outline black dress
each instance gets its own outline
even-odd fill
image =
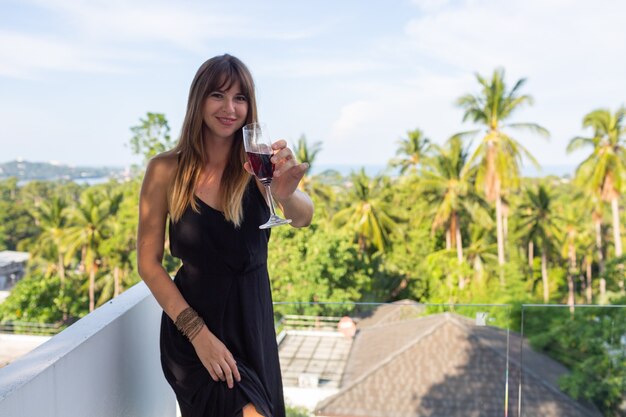
[[[183,296],[204,320],[210,331],[223,342],[235,358],[242,379],[230,390],[223,381],[214,382],[196,354],[192,345],[177,329],[168,315],[162,314],[160,341],[162,367],[167,380],[175,392],[183,417],[231,417],[239,415],[246,404],[252,403],[260,414],[269,417],[284,417],[285,413],[281,377],[274,324],[271,293],[266,261],[269,230],[263,231],[257,227],[269,218],[269,209],[255,181],[251,179],[246,190],[243,201],[244,218],[240,227],[236,228],[224,218],[223,213],[214,209],[196,197],[201,211],[197,214],[189,206],[177,223],[170,223],[170,244],[172,255],[183,261],[174,281]]]

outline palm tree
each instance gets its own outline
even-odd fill
[[[57,258],[57,271],[59,275],[62,289],[65,283],[65,274],[64,249],[62,242],[65,227],[67,223],[67,203],[61,197],[54,197],[50,200],[43,200],[40,205],[34,207],[31,213],[36,223],[42,230],[35,244],[35,254],[41,251],[46,251],[52,248],[56,252]]]
[[[470,120],[485,126],[485,134],[470,160],[470,164],[478,163],[476,186],[483,188],[488,202],[495,202],[498,251],[498,259],[500,266],[505,263],[504,247],[502,203],[502,193],[511,188],[517,188],[519,181],[522,156],[528,158],[533,164],[538,165],[533,156],[520,143],[502,130],[506,128],[529,130],[548,138],[549,134],[545,128],[533,123],[502,123],[524,104],[532,104],[532,97],[528,95],[520,95],[519,91],[526,81],[525,79],[518,80],[510,91],[506,88],[503,69],[495,69],[490,81],[476,73],[477,79],[483,90],[477,95],[467,94],[457,99],[457,104],[465,110],[463,121]],[[478,134],[479,130],[457,134],[461,136]]]
[[[430,149],[431,141],[424,136],[423,132],[419,129],[415,129],[407,132],[407,138],[401,139],[396,154],[399,157],[391,161],[391,167],[400,167],[400,171],[403,175],[408,171],[415,173],[418,167],[424,160],[426,155]]]
[[[561,255],[563,259],[567,259],[568,304],[572,313],[574,309],[575,299],[575,288],[574,277],[577,273],[577,250],[581,242],[583,232],[580,227],[580,212],[582,211],[575,202],[583,200],[580,195],[573,195],[571,199],[567,198],[562,204],[563,217],[561,215],[563,230],[563,234],[561,244]]]
[[[491,242],[487,235],[488,229],[482,226],[470,227],[470,244],[465,250],[468,262],[471,264],[474,271],[475,283],[482,285],[484,284],[485,264],[497,262],[496,246]]]
[[[593,231],[588,228],[582,230],[579,236],[579,250],[582,254],[581,270],[584,270],[583,287],[585,291],[585,297],[587,304],[591,304],[593,300],[592,273],[592,268],[594,260],[594,254],[596,247],[593,236]],[[601,276],[600,289],[601,299],[605,299],[605,287],[606,289],[605,279]]]
[[[612,220],[615,250],[615,256],[620,257],[622,253],[619,213],[619,198],[622,191],[622,179],[626,173],[626,126],[623,121],[626,116],[626,108],[622,107],[614,113],[607,109],[597,109],[585,115],[583,119],[583,128],[593,128],[593,137],[576,137],[571,140],[567,148],[568,152],[584,147],[592,147],[592,153],[578,166],[576,176],[578,181],[584,184],[603,201],[610,202],[612,210]],[[623,278],[620,282],[620,288],[624,288]]]
[[[297,144],[293,146],[293,152],[295,157],[298,162],[303,163],[307,163],[309,167],[306,174],[308,174],[310,170],[313,165],[318,153],[321,151],[321,142],[316,142],[311,145],[309,145],[305,135],[304,134],[300,136]]]
[[[311,170],[314,165],[317,155],[322,149],[321,142],[316,142],[311,145],[310,146],[304,134],[300,136],[296,145],[294,145],[293,150],[296,160],[301,163],[307,163],[309,166],[299,185],[299,189],[308,193],[313,198],[322,201],[326,207],[334,198],[334,196],[332,188],[318,181],[315,181],[315,177],[310,175]]]
[[[350,205],[342,209],[335,214],[332,221],[337,226],[344,226],[354,231],[360,248],[364,252],[369,248],[373,248],[377,251],[383,252],[390,246],[390,234],[397,232],[397,220],[392,217],[388,205],[380,196],[382,178],[371,180],[362,168],[358,173],[354,173],[349,177],[352,184],[350,191]]]
[[[105,265],[112,271],[113,285],[111,289],[112,294],[105,291],[102,292],[101,299],[104,300],[115,297],[121,293],[122,289],[121,285],[123,276],[131,266],[131,262],[132,252],[136,245],[136,239],[133,230],[136,227],[134,221],[136,216],[133,209],[133,199],[129,199],[122,201],[123,197],[123,193],[119,192],[108,196],[109,211],[111,220],[105,224],[107,233],[107,239],[100,245],[99,249]],[[122,208],[122,203],[126,206]]]
[[[520,220],[519,231],[530,241],[537,242],[541,252],[541,268],[543,288],[543,299],[546,304],[549,300],[549,280],[547,266],[549,253],[555,252],[555,242],[558,240],[559,234],[558,224],[559,218],[553,211],[551,206],[552,198],[545,186],[539,185],[536,193],[527,188],[525,195],[525,200],[520,206],[518,211]]]
[[[436,154],[428,161],[420,187],[424,195],[435,211],[432,227],[432,232],[445,226],[447,235],[450,239],[450,247],[456,247],[458,263],[464,262],[461,224],[463,219],[474,218],[478,208],[488,209],[487,203],[476,192],[472,181],[473,175],[472,171],[467,163],[469,153],[467,148],[463,147],[461,138],[453,137],[447,143],[445,149],[433,144]],[[459,287],[464,288],[463,277],[459,282]]]
[[[82,268],[89,274],[89,289],[90,311],[95,310],[95,277],[100,264],[99,248],[106,236],[108,223],[118,210],[122,194],[111,197],[98,193],[87,191],[78,205],[73,211],[71,217],[71,226],[66,229],[64,241],[68,248],[67,256],[71,256],[80,250]]]

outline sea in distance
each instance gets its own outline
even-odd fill
[[[348,176],[352,173],[359,172],[362,168],[367,175],[371,177],[383,174],[393,176],[399,175],[399,170],[390,168],[385,165],[355,165],[347,164],[343,165],[325,164],[313,164],[311,174],[314,175],[320,174],[326,171],[332,170],[337,172],[343,176]],[[542,166],[540,170],[531,165],[527,166],[523,166],[521,171],[523,177],[537,178],[549,176],[566,177],[570,178],[575,175],[576,165],[554,165]]]
[[[388,175],[394,177],[399,175],[399,169],[391,168],[385,165],[356,165],[346,164],[342,165],[330,164],[314,164],[311,171],[311,175],[316,175],[331,171],[337,172],[342,176],[347,177],[353,173],[358,173],[362,168],[369,177],[374,177],[380,175]],[[544,166],[539,170],[532,166],[526,166],[522,167],[522,176],[533,178],[552,176],[571,178],[574,176],[576,166],[562,165],[551,165],[549,166]],[[92,177],[90,178],[76,178],[71,180],[79,184],[91,186],[108,182],[111,177]],[[19,180],[17,186],[22,186],[31,181],[29,180]]]

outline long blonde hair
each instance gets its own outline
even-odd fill
[[[171,152],[178,155],[178,165],[169,196],[170,216],[173,222],[177,222],[190,204],[194,211],[199,212],[199,207],[195,197],[195,189],[207,157],[203,139],[203,109],[206,98],[212,91],[227,90],[234,82],[239,82],[241,92],[248,99],[248,113],[246,119],[246,124],[258,121],[254,85],[251,74],[245,64],[235,57],[226,54],[211,58],[201,65],[192,82],[189,94],[187,109],[178,143]],[[227,162],[221,178],[219,196],[222,203],[225,218],[239,227],[243,219],[242,200],[251,176],[243,167],[245,160],[242,129],[237,129]]]

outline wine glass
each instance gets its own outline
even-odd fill
[[[280,225],[291,223],[292,219],[284,219],[276,215],[270,187],[273,178],[274,164],[270,161],[273,154],[271,141],[265,125],[258,123],[252,123],[243,127],[243,137],[245,150],[249,161],[256,176],[265,188],[266,199],[271,213],[267,222],[259,226],[259,229],[264,229]]]

